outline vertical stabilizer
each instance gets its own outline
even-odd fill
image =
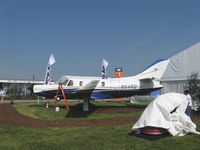
[[[139,73],[139,78],[140,80],[147,79],[156,79],[160,80],[164,73],[168,64],[169,64],[169,59],[161,61],[160,61],[157,63],[155,63],[149,67],[143,72],[140,74]]]

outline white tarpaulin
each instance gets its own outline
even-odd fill
[[[149,105],[144,111],[142,115],[132,128],[133,130],[135,129],[142,128],[147,126],[151,126],[161,128],[167,129],[170,134],[174,136],[182,136],[188,133],[191,133],[200,134],[200,133],[196,131],[196,126],[191,120],[185,113],[186,108],[188,103],[185,95],[177,93],[168,93],[157,97],[153,102],[149,104]],[[172,113],[171,112],[175,110],[176,107],[176,111]]]

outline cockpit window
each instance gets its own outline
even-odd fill
[[[62,82],[63,85],[67,85],[67,84],[69,80],[68,79]]]
[[[73,86],[73,80],[70,80],[68,84],[68,86]]]
[[[57,80],[56,83],[56,84],[63,83],[61,84],[66,85],[69,80],[66,76],[63,76]]]

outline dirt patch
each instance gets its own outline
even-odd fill
[[[139,117],[118,117],[101,119],[83,120],[68,120],[64,121],[52,120],[44,120],[31,118],[23,115],[16,111],[16,109],[9,104],[1,104],[0,107],[0,124],[21,127],[63,127],[67,126],[71,127],[78,126],[107,126],[120,125],[129,123],[133,123],[137,121]],[[142,110],[144,110],[140,108],[122,107],[92,107],[94,113],[124,113],[137,112]],[[193,115],[192,120],[195,121],[200,120],[200,112],[194,112]],[[80,113],[76,111],[81,109],[79,109],[72,108],[71,113],[72,114]]]

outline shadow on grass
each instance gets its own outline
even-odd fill
[[[146,107],[147,106],[141,105],[134,105],[118,106],[98,106],[93,103],[90,103],[89,106],[89,111],[87,112],[83,111],[83,103],[79,103],[79,104],[72,106],[70,106],[70,110],[66,115],[67,118],[84,118],[93,113],[103,114],[107,114],[124,113],[129,113],[143,111]]]
[[[113,107],[112,104],[108,104],[110,105],[108,106],[102,106],[104,105],[103,103],[101,107],[97,101],[98,105],[94,104],[97,102],[90,102],[89,105],[89,112],[83,111],[83,103],[79,103],[74,105],[71,105],[69,106],[70,110],[68,113],[67,111],[65,117],[68,118],[87,118],[90,114],[94,113],[101,114],[107,114],[124,113],[140,112],[143,111],[146,107],[148,105],[127,104],[123,105],[125,106],[120,106],[120,103],[123,103],[121,102],[114,102],[115,104],[113,104],[114,105],[117,103],[119,103],[119,106],[114,106]],[[29,106],[31,107],[44,107],[45,109],[46,103],[42,103],[44,104],[35,104]],[[60,109],[66,109],[65,106],[66,105],[59,105]],[[50,104],[49,109],[53,109],[53,106],[51,105]],[[111,102],[107,102],[110,103],[112,103]]]
[[[73,106],[70,106],[70,110],[66,115],[67,118],[85,118],[89,115],[97,110],[98,108],[97,106],[91,103],[89,105],[89,111],[83,111],[83,103],[80,103]]]

